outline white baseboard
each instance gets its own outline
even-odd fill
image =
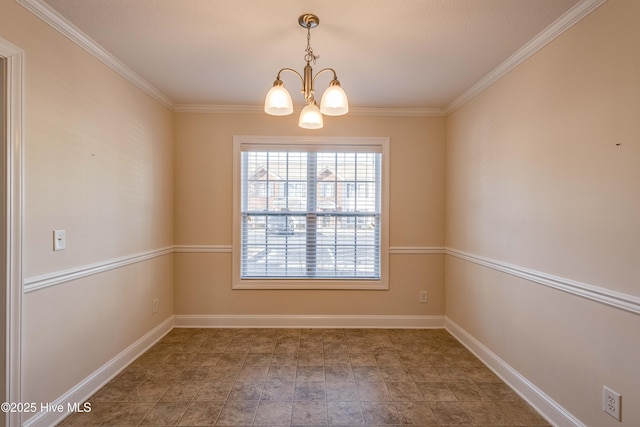
[[[411,316],[373,315],[369,316],[351,315],[199,315],[174,315],[175,327],[222,328],[414,328],[418,329],[433,328],[444,328],[444,316],[421,316],[417,315]]]
[[[108,382],[116,376],[133,361],[158,341],[172,329],[174,320],[172,316],[164,321],[97,370],[74,387],[55,400],[52,404],[54,406],[62,405],[65,409],[74,404],[83,402]],[[23,425],[25,427],[48,427],[57,424],[70,414],[66,411],[62,412],[40,412],[26,421]]]
[[[556,427],[587,427],[560,405],[504,361],[470,334],[452,320],[447,317],[445,319],[445,329],[466,347],[483,362],[497,375],[520,395],[525,400],[532,406],[551,424]]]

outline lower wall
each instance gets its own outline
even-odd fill
[[[329,307],[320,304],[316,314],[287,305],[267,304],[253,310],[268,312],[261,314],[172,314],[172,288],[173,262],[184,256],[181,264],[208,261],[211,273],[224,272],[230,255],[227,250],[177,247],[175,254],[164,254],[78,279],[34,289],[25,295],[25,305],[24,378],[25,401],[48,402],[65,407],[83,401],[174,327],[243,327],[446,328],[528,401],[555,426],[580,427],[595,425],[602,427],[620,425],[601,413],[601,386],[605,384],[631,399],[640,393],[636,364],[639,346],[626,338],[638,330],[640,319],[636,313],[573,295],[517,276],[516,266],[494,263],[451,249],[443,253],[404,249],[394,251],[397,275],[406,270],[401,262],[420,263],[428,269],[431,262],[447,264],[447,315],[353,314],[356,310],[334,310],[337,314],[320,314]],[[210,275],[201,268],[200,294],[192,295],[195,301],[204,301],[203,312],[210,309],[206,305],[219,303],[216,292],[237,292],[240,296],[224,296],[242,307],[242,291],[230,291],[224,275]],[[25,422],[30,427],[53,425],[69,414],[41,412]],[[624,425],[638,425],[638,411],[628,404],[623,407]],[[152,314],[149,302],[155,297],[161,301],[159,313]],[[263,291],[265,297],[283,295],[281,291]],[[303,291],[298,299],[309,292],[317,297],[327,291]],[[51,305],[52,293],[65,304]],[[177,291],[176,304],[188,293]],[[405,284],[412,278],[400,275],[398,279]],[[444,302],[443,296],[435,295],[436,300]],[[216,304],[216,313],[225,311]],[[217,257],[223,260],[220,264],[213,262]]]
[[[244,328],[248,327],[265,328],[289,327],[293,328],[308,327],[336,328],[444,328],[444,316],[358,316],[354,315],[334,316],[250,316],[222,316],[210,315],[208,316],[169,316],[131,344],[56,398],[45,401],[52,407],[63,407],[63,411],[42,411],[29,418],[23,425],[27,427],[47,427],[58,423],[71,414],[68,409],[75,407],[84,408],[82,403],[97,390],[113,378],[175,327],[205,328],[214,327]]]
[[[22,402],[55,402],[96,373],[96,368],[104,366],[173,315],[173,254],[166,254],[152,259],[30,292],[23,296],[22,355]],[[160,301],[158,313],[152,313],[151,302],[155,297]]]
[[[429,253],[399,253],[390,255],[390,290],[379,291],[343,290],[235,290],[231,288],[232,252],[180,252],[175,254],[175,315],[180,316],[201,316],[224,315],[228,316],[275,315],[281,316],[294,315],[351,315],[360,316],[365,315],[444,316],[444,255]],[[429,299],[427,304],[419,302],[419,290],[427,290]]]
[[[205,328],[209,327],[252,328],[276,328],[280,327],[305,328],[319,327],[324,328],[445,328],[541,413],[553,426],[582,427],[586,426],[547,394],[450,318],[443,316],[362,316],[354,315],[331,316],[295,315],[206,315],[200,316],[179,315],[170,316],[58,397],[47,402],[54,407],[60,405],[64,408],[79,405],[175,327]],[[23,424],[27,427],[51,426],[59,422],[71,413],[50,411],[38,413]]]
[[[640,393],[640,369],[638,363],[640,352],[640,343],[637,338],[640,327],[640,317],[636,314],[560,291],[453,256],[446,256],[446,312],[449,319],[518,373],[572,416],[561,421],[556,420],[557,425],[577,425],[606,427],[640,425],[640,410],[636,400]],[[622,424],[602,412],[602,392],[604,384],[622,395]],[[577,422],[568,422],[573,416]]]
[[[54,408],[65,408],[61,411],[42,411],[21,425],[27,427],[47,427],[58,423],[76,411],[81,412],[89,412],[83,402],[122,371],[169,332],[173,329],[173,317],[169,317],[96,370],[80,382],[56,399],[45,403]]]

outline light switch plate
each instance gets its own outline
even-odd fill
[[[54,251],[58,251],[66,249],[66,234],[65,230],[54,230],[53,233],[53,249]]]

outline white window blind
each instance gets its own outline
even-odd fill
[[[242,144],[240,150],[240,279],[381,279],[382,151],[380,146],[330,144],[326,145],[291,144],[285,145],[273,144]]]

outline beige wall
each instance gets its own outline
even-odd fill
[[[610,0],[447,119],[447,247],[627,295],[640,298],[638,249],[640,245],[640,119],[640,25],[640,1]],[[610,426],[621,425],[602,412],[602,385],[606,385],[623,395],[623,425],[640,426],[640,364],[640,316],[565,293],[448,255],[446,265],[446,315],[588,426]]]
[[[346,116],[326,119],[325,128],[313,136],[390,136],[390,248],[444,246],[639,297],[637,251],[640,241],[638,185],[640,181],[640,61],[638,54],[640,3],[630,0],[611,0],[448,118]],[[634,400],[640,393],[638,316],[474,264],[453,256],[392,253],[389,291],[282,291],[231,290],[231,253],[176,253],[24,294],[22,343],[23,401],[54,401],[172,314],[183,315],[445,315],[453,320],[587,425],[607,426],[620,425],[601,413],[601,392],[603,383],[624,395],[623,425],[640,425],[640,411]],[[0,37],[25,50],[25,150],[24,277],[29,279],[177,244],[230,248],[232,241],[232,135],[311,135],[296,126],[296,117],[275,118],[257,114],[172,114],[12,0],[0,0]],[[67,251],[51,251],[51,230],[67,229]],[[429,290],[429,304],[418,304],[419,289]],[[150,299],[160,298],[160,313],[151,315]]]
[[[280,136],[311,135],[334,136],[390,136],[390,247],[413,247],[444,246],[444,118],[368,117],[354,115],[336,118],[327,118],[322,131],[310,133],[297,127],[297,117],[272,117],[261,114],[182,114],[176,117],[176,166],[175,245],[199,245],[232,247],[232,141],[234,135],[265,135]],[[231,253],[177,253],[175,257],[175,311],[177,315],[307,314],[330,315],[346,314],[359,315],[444,315],[444,265],[443,254],[392,254],[390,258],[390,291],[287,291],[231,290]],[[430,300],[428,304],[419,304],[419,289],[428,289]]]
[[[24,50],[24,202],[23,271],[25,280],[75,269],[169,246],[173,244],[173,118],[171,112],[134,87],[103,64],[12,0],[0,0],[0,37]],[[165,256],[25,294],[23,301],[22,357],[22,389],[24,402],[51,402],[58,398],[171,315],[173,311],[172,291],[173,255]],[[67,250],[52,252],[52,229],[66,229]],[[151,300],[154,296],[160,299],[160,313],[151,315]]]

